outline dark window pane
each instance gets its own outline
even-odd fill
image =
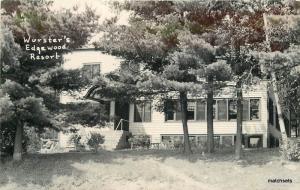
[[[187,114],[187,120],[194,120],[195,119],[194,116],[194,111],[188,111]]]
[[[251,99],[250,102],[250,120],[256,120],[260,118],[259,115],[259,110],[260,100],[258,99]]]
[[[166,114],[166,120],[174,120],[174,111],[168,111],[164,114]]]
[[[146,102],[144,105],[144,121],[147,122],[151,122],[151,103],[150,102]]]
[[[230,100],[228,101],[228,105],[229,115],[228,113],[229,120],[232,120],[237,118],[237,101],[235,100]]]
[[[181,111],[176,111],[176,120],[181,120],[182,118],[182,116]]]
[[[220,100],[216,101],[218,102],[218,120],[227,120],[227,102],[224,98],[224,100]]]
[[[166,100],[165,105],[165,109],[164,107],[165,111],[165,119],[166,121],[170,120],[174,120],[176,118],[174,117],[175,111],[175,107],[174,103],[176,102],[170,100]]]
[[[187,120],[195,120],[195,102],[188,102],[187,113]]]
[[[213,103],[213,119],[216,119],[216,111],[217,107],[216,104],[216,100],[214,100]]]
[[[143,108],[142,104],[135,104],[134,111],[134,122],[142,122],[143,114]]]
[[[100,64],[88,64],[84,65],[82,69],[83,75],[89,79],[92,79],[100,75]]]
[[[205,120],[206,105],[205,101],[198,101],[197,104],[197,111],[196,116],[197,120]]]
[[[243,120],[245,121],[249,120],[249,100],[243,100]]]

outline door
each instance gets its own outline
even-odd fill
[[[123,130],[128,131],[129,129],[129,103],[125,102],[120,102],[116,101],[115,106],[115,116],[114,129],[120,130],[121,130],[121,122],[119,125],[120,120],[123,119],[122,124],[122,126]],[[117,128],[118,126],[118,129]]]

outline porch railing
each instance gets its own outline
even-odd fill
[[[129,121],[124,119],[120,119],[120,120],[116,128],[114,129],[116,130],[121,129],[119,130],[123,130],[123,126],[124,124],[122,123],[127,122],[129,123]]]

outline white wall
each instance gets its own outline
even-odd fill
[[[64,61],[63,68],[66,69],[80,69],[83,67],[83,63],[95,62],[99,62],[100,64],[100,68],[101,74],[105,74],[110,72],[118,68],[119,68],[120,63],[121,59],[115,57],[107,54],[103,54],[102,52],[94,50],[86,50],[78,51],[78,50],[64,55]],[[67,94],[62,94],[60,98],[61,103],[75,102],[84,101],[83,97],[86,93],[88,89],[85,90],[79,93],[77,93],[75,97]]]
[[[160,142],[161,134],[183,134],[182,124],[181,121],[165,121],[164,114],[153,109],[152,112],[152,122],[133,122],[134,107],[132,103],[130,106],[130,113],[129,117],[130,119],[130,123],[129,130],[134,134],[146,134],[151,135],[152,141],[156,142]],[[244,91],[244,97],[255,98],[260,98],[260,120],[254,121],[243,121],[243,134],[263,134],[263,147],[267,147],[268,120],[268,114],[267,105],[268,101],[267,84],[263,83],[261,85],[250,91],[251,90]],[[236,121],[214,121],[214,132],[216,135],[229,134],[236,134]],[[206,121],[188,121],[189,134],[207,134],[207,128]],[[227,95],[223,97],[229,97]]]

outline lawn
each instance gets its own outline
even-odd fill
[[[188,157],[183,156],[180,152],[175,151],[155,150],[121,150],[112,152],[106,151],[101,151],[97,154],[89,153],[71,153],[40,155],[26,155],[22,163],[16,163],[9,161],[0,164],[0,190],[42,190],[46,189],[55,190],[109,190],[122,189],[126,190],[145,189],[153,190],[158,189],[167,189],[178,190],[186,189],[207,190],[228,189],[232,190],[237,189],[249,190],[262,189],[270,190],[283,189],[300,189],[300,163],[290,162],[281,162],[279,154],[277,150],[266,150],[244,151],[244,160],[237,162],[233,160],[233,151],[219,151],[211,155],[196,153]],[[268,179],[291,179],[293,183],[268,183]]]

